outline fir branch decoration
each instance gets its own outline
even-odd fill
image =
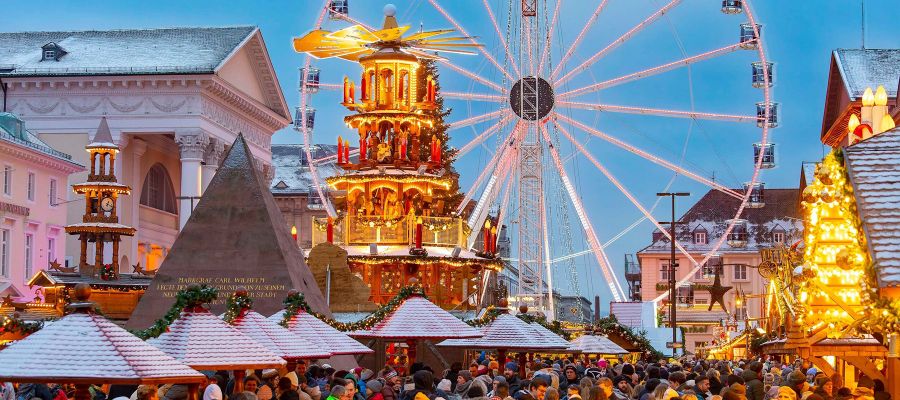
[[[427,298],[424,289],[419,285],[411,285],[401,288],[396,296],[369,315],[358,321],[347,323],[335,320],[312,310],[301,293],[296,292],[290,293],[284,301],[285,309],[284,317],[280,324],[287,328],[289,323],[301,310],[319,319],[340,331],[350,331],[371,329],[376,324],[382,321],[388,315],[394,311],[407,299],[415,296]]]
[[[636,332],[630,327],[619,324],[616,317],[613,315],[598,319],[596,323],[590,328],[593,332],[605,335],[614,334],[620,336],[629,341],[645,354],[649,353],[651,359],[659,360],[658,359],[666,358],[664,354],[655,349],[646,337],[646,332]]]
[[[226,311],[223,318],[228,324],[232,324],[237,319],[244,316],[247,311],[251,309],[253,303],[253,299],[248,294],[246,290],[238,290],[226,300]]]
[[[504,313],[504,310],[496,308],[493,306],[489,306],[481,317],[476,319],[464,320],[468,325],[475,327],[482,327],[487,325],[494,321],[498,316]]]
[[[168,330],[169,325],[180,316],[180,314],[186,307],[194,307],[214,301],[218,295],[218,290],[212,287],[205,285],[192,285],[178,292],[175,302],[162,318],[157,321],[147,329],[131,332],[140,338],[145,340],[157,337]]]
[[[43,327],[43,321],[29,322],[22,320],[17,312],[10,316],[6,316],[2,318],[2,323],[0,323],[0,335],[7,334],[15,334],[28,335],[38,331]]]

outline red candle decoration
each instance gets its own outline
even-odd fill
[[[360,144],[359,149],[360,147],[359,159],[361,162],[366,160],[367,147],[366,142],[366,135],[360,135],[360,139],[359,142]]]
[[[491,224],[489,219],[487,219],[484,224],[483,233],[483,238],[484,244],[483,248],[485,253],[491,253],[490,240],[490,232]]]
[[[327,242],[332,243],[333,243],[333,219],[330,217],[328,217],[327,221],[326,234]]]
[[[495,226],[491,228],[490,241],[491,250],[491,254],[495,254],[497,251],[496,247],[497,243],[497,227]]]
[[[416,221],[415,242],[415,246],[418,250],[422,248],[423,228],[423,221],[421,217],[419,217]]]
[[[296,241],[298,237],[298,232],[296,227],[295,225],[291,227],[291,234],[294,240]]]
[[[343,148],[342,137],[340,136],[338,137],[337,146],[337,163],[340,164],[344,162],[343,159]]]
[[[349,163],[349,147],[347,144],[347,142],[345,142],[344,149],[344,161],[345,163]]]

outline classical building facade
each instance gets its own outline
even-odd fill
[[[107,117],[113,139],[121,150],[117,161],[118,181],[134,188],[134,195],[118,201],[122,223],[137,228],[137,236],[122,241],[120,265],[127,273],[135,263],[150,271],[158,267],[217,169],[226,146],[242,132],[265,175],[271,177],[271,135],[291,122],[290,112],[285,101],[259,29],[251,26],[218,28],[186,28],[71,32],[30,32],[0,33],[0,54],[4,54],[0,74],[3,84],[2,109],[14,112],[26,120],[29,129],[55,148],[73,154],[74,161],[83,164],[88,161],[84,146],[94,137],[101,117]],[[70,267],[76,263],[71,256],[78,254],[78,241],[68,240],[65,254]],[[81,219],[81,207],[69,207],[68,223]],[[60,183],[64,187],[87,178],[83,172]],[[61,202],[78,200],[72,192],[61,191]]]
[[[679,326],[685,328],[685,349],[690,352],[711,343],[723,321],[731,319],[741,328],[746,320],[754,321],[764,316],[764,299],[767,283],[756,270],[761,260],[760,249],[769,248],[779,245],[790,246],[802,238],[798,189],[765,189],[752,207],[747,207],[722,245],[706,264],[690,277],[690,284],[677,289],[677,305],[676,318]],[[676,229],[676,239],[697,261],[702,260],[722,237],[729,221],[736,213],[740,201],[720,191],[710,190],[682,216]],[[652,301],[667,291],[669,283],[670,242],[660,231],[654,231],[651,244],[637,252],[640,269],[640,293],[642,301]],[[717,273],[722,285],[733,287],[724,294],[724,311],[719,303],[712,304],[712,310],[708,311],[713,298],[706,288],[713,284]],[[685,278],[692,271],[690,259],[676,250],[676,281]],[[664,324],[668,324],[670,311],[666,308],[660,308]],[[669,299],[664,299],[658,304],[667,305]]]
[[[73,161],[70,155],[55,150],[24,128],[24,122],[12,113],[0,113],[0,297],[22,298],[31,301],[36,294],[26,283],[33,274],[45,269],[56,259],[62,260],[65,248],[66,205],[59,202],[68,190],[66,184],[68,175],[85,170],[83,166]]]

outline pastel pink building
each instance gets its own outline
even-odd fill
[[[35,294],[26,283],[36,271],[47,269],[50,262],[57,260],[62,261],[65,254],[66,197],[68,192],[67,179],[70,174],[84,170],[83,166],[73,161],[70,155],[55,150],[24,128],[24,122],[12,113],[0,113],[0,297],[8,296],[32,300]]]
[[[676,317],[678,326],[685,328],[685,349],[690,352],[711,342],[716,332],[731,313],[741,329],[746,318],[755,326],[754,319],[762,317],[767,283],[756,270],[761,260],[759,250],[781,244],[789,246],[802,237],[799,203],[799,189],[763,189],[744,212],[724,242],[705,265],[690,277],[690,284],[676,290],[677,304]],[[676,239],[696,260],[700,260],[710,253],[717,241],[722,237],[729,221],[737,212],[740,201],[722,192],[711,189],[679,219],[680,224],[676,229]],[[669,283],[670,241],[657,230],[653,235],[652,244],[637,252],[640,271],[630,271],[639,274],[640,284],[636,286],[633,296],[645,301],[652,301],[667,292]],[[734,287],[724,295],[725,310],[715,303],[709,312],[711,296],[701,285],[712,285],[716,273],[720,274],[721,285]],[[686,277],[693,269],[687,257],[676,250],[676,281]],[[669,324],[668,307],[660,308],[664,326]],[[741,292],[744,296],[740,305],[736,304],[736,297]],[[668,299],[659,302],[660,306],[669,304]]]

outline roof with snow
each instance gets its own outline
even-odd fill
[[[629,352],[609,339],[605,336],[593,335],[584,335],[575,339],[570,342],[572,349],[578,350],[585,354],[628,354]]]
[[[66,162],[79,169],[83,169],[82,165],[73,161],[71,155],[54,149],[50,145],[43,141],[36,135],[27,130],[23,121],[15,114],[7,112],[0,112],[0,141],[27,148],[34,151],[40,152]]]
[[[889,97],[896,97],[900,75],[900,49],[835,49],[833,55],[851,100],[860,99],[867,87],[875,88],[880,85],[884,86]]]
[[[258,28],[251,26],[236,26],[232,27],[189,27],[154,29],[132,29],[97,31],[29,32],[0,32],[0,75],[29,76],[70,75],[94,75],[111,74],[118,75],[157,74],[212,73]],[[66,54],[55,60],[42,61],[42,46],[52,42],[65,49]]]
[[[107,118],[102,116],[97,131],[92,140],[86,147],[87,149],[98,148],[113,148],[118,149],[118,145],[114,143],[111,132],[108,125]]]
[[[198,383],[205,380],[204,376],[99,315],[85,312],[70,314],[0,351],[0,381],[44,383],[48,382],[67,383],[155,384],[172,383]]]
[[[283,367],[287,364],[283,359],[252,339],[201,307],[196,307],[189,310],[184,310],[177,319],[170,324],[168,331],[153,339],[147,341],[174,358],[196,369],[262,369]]]
[[[878,282],[881,287],[900,286],[900,224],[900,127],[867,139],[845,149],[845,161],[856,199],[859,216],[862,222],[870,254],[875,264]]]
[[[286,359],[312,359],[329,358],[332,354],[327,348],[306,339],[268,319],[253,310],[248,310],[245,314],[234,319],[231,325],[240,332],[248,336],[280,357]]]
[[[400,304],[398,308],[368,330],[351,332],[349,336],[358,337],[394,339],[439,339],[462,338],[474,338],[481,337],[482,333],[419,295],[407,299]]]
[[[775,244],[772,232],[785,232],[785,240],[788,244],[800,238],[802,233],[801,213],[799,201],[799,190],[795,188],[785,189],[773,189],[765,188],[764,193],[764,206],[757,208],[745,207],[740,218],[746,221],[747,234],[747,244],[742,247],[732,247],[725,243],[717,251],[721,253],[756,253],[761,248],[770,247]],[[725,232],[730,220],[734,218],[741,200],[715,189],[711,189],[684,214],[679,219],[680,225],[676,226],[676,236],[678,241],[688,252],[704,254],[710,251]],[[639,251],[639,253],[668,253],[670,249],[669,240],[655,230],[654,237],[659,237],[652,244]],[[698,231],[707,232],[706,243],[695,243],[693,232]],[[732,189],[742,194],[744,189]]]
[[[294,334],[318,345],[335,355],[356,354],[365,354],[374,353],[374,350],[370,349],[344,333],[334,328],[323,321],[304,311],[299,310],[288,323],[288,330]],[[282,310],[269,317],[269,321],[278,324],[283,320],[285,311]]]
[[[546,328],[542,325],[536,322],[528,325],[536,332],[541,341],[542,341],[546,344],[554,346],[563,346],[570,347],[570,343],[555,333]]]
[[[473,339],[452,339],[441,342],[437,346],[477,349],[534,350],[548,351],[553,350],[564,350],[569,347],[569,343],[561,339],[561,343],[545,341],[530,325],[514,315],[504,313],[499,315],[490,323],[481,328],[482,337]]]
[[[272,162],[275,172],[270,189],[274,195],[288,195],[307,194],[314,189],[313,181],[303,144],[272,144]],[[341,174],[342,170],[336,164],[336,155],[337,149],[336,145],[317,144],[312,146],[311,153],[313,160],[323,160],[316,164],[317,171],[321,179],[320,183],[324,184],[324,178]]]

